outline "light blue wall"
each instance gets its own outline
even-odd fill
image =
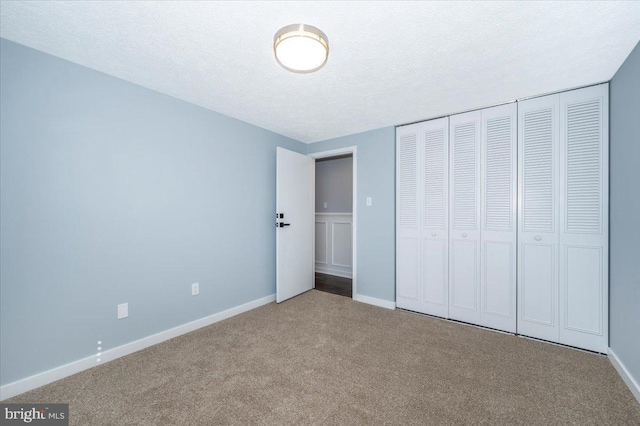
[[[638,383],[640,382],[640,190],[638,186],[640,182],[640,44],[638,44],[612,79],[610,85],[610,346]]]
[[[275,173],[276,145],[304,153],[306,145],[248,124],[2,39],[0,43],[1,82],[0,151],[1,217],[0,295],[1,299],[0,381],[2,385],[93,354],[100,339],[106,349],[275,293],[275,229],[272,222],[275,209]],[[130,318],[116,320],[116,304],[129,302]],[[200,296],[190,295],[190,284],[200,282]]]
[[[315,191],[316,199],[316,212],[334,213],[341,212],[352,212],[353,195],[352,186],[352,157],[316,161],[316,187]],[[327,202],[327,208],[324,208],[324,202]]]
[[[380,129],[311,144],[308,148],[308,153],[318,152],[357,145],[357,293],[390,301],[395,301],[395,128],[389,127]],[[364,206],[366,197],[372,197],[373,205],[369,207]]]

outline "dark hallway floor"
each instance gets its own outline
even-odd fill
[[[321,273],[315,273],[315,289],[318,290],[351,298],[352,296],[352,279],[335,276]]]

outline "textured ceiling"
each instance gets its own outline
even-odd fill
[[[0,36],[308,143],[382,127],[401,124],[550,92],[610,80],[640,38],[640,2],[213,2],[72,2],[1,1]],[[321,28],[330,40],[330,57],[326,66],[314,74],[296,74],[285,71],[273,60],[272,37],[279,28],[291,23],[307,23]]]

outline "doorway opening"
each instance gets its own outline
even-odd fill
[[[315,289],[352,298],[356,298],[356,214],[357,210],[356,163],[356,146],[342,149],[315,153],[309,156],[316,158],[315,171],[315,242],[314,246],[315,270]]]

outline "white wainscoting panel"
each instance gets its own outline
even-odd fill
[[[343,277],[352,278],[352,213],[328,213],[316,212],[315,229],[316,230],[315,257],[316,272],[319,272]]]
[[[315,227],[315,260],[316,264],[326,265],[328,260],[327,254],[328,240],[327,242],[328,236],[327,229],[328,225],[327,221],[319,221],[316,218]]]

